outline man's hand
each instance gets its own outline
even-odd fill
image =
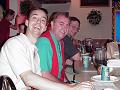
[[[72,65],[73,63],[73,61],[69,59],[67,59],[65,64],[68,65]]]
[[[84,82],[83,82],[79,84],[75,85],[75,86],[74,90],[93,90],[94,87],[92,83],[88,81]]]

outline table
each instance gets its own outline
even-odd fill
[[[92,82],[94,86],[94,90],[104,90],[104,88],[109,88],[107,87],[112,88],[115,90],[120,90],[120,80],[116,82],[112,83],[105,83],[101,82],[101,83],[99,82],[95,82],[91,80],[91,77],[95,75],[97,75],[97,71],[95,69],[93,64],[91,63],[90,62],[90,66],[88,70],[84,70],[82,66],[83,66],[82,63],[82,62],[78,64],[82,64],[81,65],[77,65],[76,68],[79,73],[75,74],[77,73],[72,73],[72,69],[68,68],[67,70],[66,68],[66,74],[69,80],[71,81],[75,81],[77,83],[85,81],[91,81]]]

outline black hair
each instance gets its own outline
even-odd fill
[[[31,13],[35,10],[42,10],[46,15],[48,19],[48,13],[47,9],[43,8],[35,7],[37,8],[31,8],[27,16],[27,18],[29,18]]]
[[[79,24],[80,27],[80,20],[78,18],[74,17],[69,17],[70,22],[73,21],[77,21]]]
[[[53,20],[54,16],[57,12],[53,12],[50,16],[48,21],[49,23]]]
[[[7,9],[9,10],[6,10],[4,17],[8,16],[9,15],[14,15],[15,11],[11,9]]]
[[[6,75],[2,75],[1,77],[0,75],[0,90],[17,90],[13,82],[10,77]]]

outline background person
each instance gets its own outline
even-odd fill
[[[18,33],[19,35],[22,31],[23,34],[24,30],[24,29],[26,26],[25,27],[25,22],[27,18],[28,13],[32,7],[32,3],[31,5],[32,2],[29,0],[20,0],[20,5],[17,16],[16,15],[15,22],[17,27]],[[22,30],[21,28],[22,26]]]
[[[15,15],[15,11],[14,11],[11,9],[10,9],[6,11],[5,14],[4,18],[0,21],[0,47],[2,47],[2,46],[7,39],[9,38],[10,32],[10,28],[14,29],[15,30],[16,30],[16,26],[11,23],[12,22],[9,22],[13,20]]]
[[[17,90],[27,90],[32,88],[30,87],[33,87],[39,90],[73,90],[86,89],[91,90],[92,88],[92,84],[88,82],[87,83],[83,83],[72,86],[70,86],[63,84],[57,83],[41,77],[41,73],[39,69],[39,58],[35,44],[37,40],[37,39],[46,29],[47,16],[46,13],[47,13],[44,8],[43,10],[42,8],[40,9],[35,9],[30,12],[28,20],[27,19],[25,23],[27,27],[27,29],[26,34],[22,34],[22,33],[19,35],[9,39],[3,46],[0,55],[0,75],[8,75],[13,81],[15,85]]]
[[[69,20],[70,18],[70,26],[69,24],[68,34],[64,37],[63,42],[64,40],[64,47],[65,49],[64,56],[65,54],[66,64],[70,65],[68,64],[73,64],[73,72],[76,73],[76,70],[74,68],[74,63],[72,63],[72,61],[76,61],[74,62],[78,64],[79,62],[80,64],[80,58],[81,60],[79,51],[73,43],[73,38],[79,30],[80,28],[80,22],[78,18],[74,17],[70,17]]]
[[[26,32],[26,28],[27,28],[25,24],[26,23],[21,23],[23,24],[19,24],[18,28],[19,26],[18,30],[19,28],[19,33],[16,35],[19,35],[21,33],[25,34]]]

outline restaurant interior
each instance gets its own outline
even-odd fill
[[[112,0],[106,0],[104,1],[109,1],[106,5],[102,4],[91,5],[91,1],[90,3],[87,3],[87,5],[81,5],[81,2],[85,0],[31,0],[32,4],[37,6],[37,5],[41,7],[46,8],[48,11],[49,17],[53,12],[60,11],[69,12],[70,17],[71,16],[74,16],[78,18],[79,18],[80,22],[81,22],[80,29],[80,30],[75,37],[75,39],[82,40],[84,40],[86,38],[99,39],[101,44],[101,38],[104,42],[104,39],[112,39],[113,35],[112,37],[113,30],[112,23],[113,25],[112,18],[112,7],[113,9],[112,4]],[[100,11],[101,17],[102,18],[100,22],[98,23],[100,24],[94,24],[96,25],[89,23],[89,19],[87,19],[88,16],[92,10],[99,11]],[[16,11],[16,13],[19,13],[20,3],[21,2],[25,0],[1,0],[0,2],[2,2],[2,3],[6,1],[7,8],[6,6],[7,9],[9,7],[11,9],[12,9]],[[16,32],[15,30],[11,30],[11,34],[10,35],[12,36],[16,34]],[[85,1],[90,1],[88,0],[87,0]],[[93,1],[97,1],[95,0],[94,0]],[[100,1],[102,1],[100,0],[98,0]],[[98,1],[97,3],[99,3]],[[105,0],[102,0],[103,1]],[[95,2],[92,2],[93,3]]]
[[[120,67],[120,61],[119,57],[120,48],[119,50],[120,44],[120,33],[119,26],[120,20],[119,22],[120,14],[120,1],[118,0],[1,0],[0,3],[3,7],[3,11],[9,8],[15,10],[16,14],[20,14],[21,4],[22,2],[26,1],[30,1],[33,6],[36,5],[34,6],[42,7],[48,10],[48,14],[49,16],[54,12],[59,12],[57,11],[64,12],[68,12],[70,16],[74,16],[78,18],[80,21],[80,29],[78,33],[74,36],[74,40],[73,42],[77,49],[78,48],[81,54],[81,58],[82,62],[81,64],[76,64],[75,69],[77,70],[77,74],[73,72],[73,67],[68,65],[68,68],[66,69],[66,73],[71,84],[72,83],[78,83],[84,81],[92,81],[95,86],[94,90],[120,90],[120,70],[117,69]],[[113,70],[110,80],[101,80],[96,69],[97,68],[99,64],[98,63],[105,63],[110,59],[109,63]],[[83,60],[84,56],[89,56],[88,59],[89,59],[88,66],[87,68],[84,67]],[[11,29],[10,34],[11,37],[16,35],[18,32],[14,30]],[[15,20],[11,22],[14,24]],[[1,13],[0,12],[0,17],[2,17]],[[104,58],[104,62],[102,61]],[[112,65],[110,64],[113,63]]]

